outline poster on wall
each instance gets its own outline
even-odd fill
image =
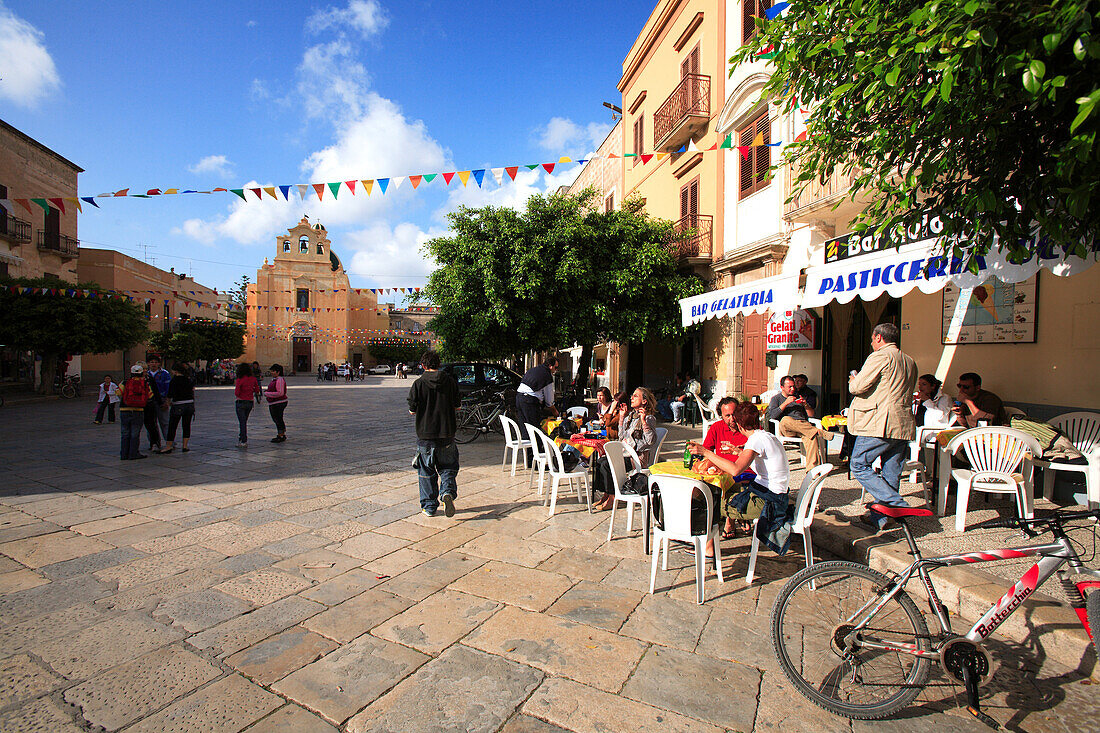
[[[942,344],[947,345],[986,343],[1034,343],[1036,339],[1037,278],[1033,277],[1019,283],[1008,283],[992,278],[973,288],[960,288],[949,282],[943,290]]]
[[[766,338],[766,351],[776,351],[813,350],[819,348],[817,341],[817,320],[813,313],[805,310],[776,311],[771,314],[767,323]]]

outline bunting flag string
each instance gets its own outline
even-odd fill
[[[407,180],[414,191],[432,183],[438,176],[446,187],[456,178],[464,188],[472,181],[480,188],[485,187],[487,170],[498,187],[509,181],[514,182],[521,167],[531,171],[540,169],[551,175],[560,166],[568,164],[583,165],[591,160],[639,158],[644,166],[652,162],[660,163],[674,154],[712,152],[736,148],[746,158],[750,147],[780,147],[784,142],[765,143],[758,137],[750,146],[733,146],[732,134],[706,148],[698,148],[693,139],[675,151],[657,151],[649,153],[597,154],[577,160],[562,156],[558,161],[458,171],[423,173],[382,178],[238,188],[220,187],[204,190],[154,187],[145,189],[130,187],[91,196],[14,195],[0,199],[0,205],[12,212],[16,204],[34,215],[33,204],[47,212],[52,208],[65,212],[65,205],[71,205],[82,212],[81,201],[100,209],[96,199],[111,198],[152,198],[171,195],[230,193],[249,203],[271,198],[277,201],[290,202],[295,190],[300,201],[313,197],[322,202],[327,192],[335,201],[343,191],[351,195],[383,195],[398,191]],[[757,56],[768,59],[774,50],[766,49]]]

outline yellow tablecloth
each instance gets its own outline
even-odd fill
[[[549,435],[561,424],[561,418],[546,418],[541,424],[542,431]],[[573,418],[577,425],[579,427],[583,426],[584,422],[583,418]]]
[[[562,447],[569,445],[577,449],[586,460],[592,458],[594,454],[598,453],[602,455],[602,445],[608,441],[599,439],[594,440],[600,447],[593,443],[593,439],[586,439],[582,442],[577,442],[560,438],[555,438],[555,443]]]
[[[682,461],[675,460],[673,461],[663,461],[652,464],[649,468],[651,475],[668,475],[679,476],[702,481],[724,490],[728,489],[735,485],[733,476],[724,472],[712,475],[702,475],[684,467]]]
[[[847,417],[842,415],[827,415],[821,418],[821,422],[823,427],[828,430],[840,426],[847,426]]]

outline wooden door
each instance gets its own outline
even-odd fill
[[[769,389],[768,371],[765,358],[766,350],[766,326],[768,313],[747,315],[744,319],[742,349],[742,393],[750,397],[764,392]]]
[[[293,370],[299,373],[303,373],[312,371],[311,362],[311,337],[294,337],[292,346],[293,350]]]

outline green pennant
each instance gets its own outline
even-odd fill
[[[327,184],[333,195],[334,199],[338,197],[338,192],[340,188],[341,184],[340,182],[331,182]]]
[[[632,153],[624,153],[622,157],[625,158],[631,157],[629,158],[637,157],[636,154]]]
[[[539,167],[539,164],[529,164],[524,166],[530,170],[533,170]]]
[[[435,173],[429,174],[423,174],[423,181],[426,183],[430,183],[439,174]]]
[[[719,147],[719,149],[728,149],[732,148],[732,133],[731,133],[725,137]]]
[[[49,214],[51,208],[46,198],[35,198],[30,200],[37,204],[43,209],[46,214]]]
[[[241,189],[229,189],[231,192],[237,195],[243,200],[245,200],[244,192],[243,188]]]

